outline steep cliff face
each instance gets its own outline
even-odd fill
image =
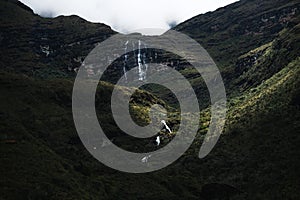
[[[43,18],[34,14],[30,8],[15,0],[0,0],[0,154],[0,198],[7,199],[201,199],[205,200],[224,199],[300,199],[298,172],[300,167],[299,154],[299,131],[300,117],[299,113],[300,87],[300,27],[299,22],[300,4],[297,0],[283,1],[243,0],[213,12],[197,16],[173,28],[187,34],[205,47],[217,63],[224,80],[228,96],[228,112],[225,130],[214,150],[205,159],[198,159],[197,153],[210,124],[209,101],[202,105],[204,109],[201,114],[199,131],[194,143],[183,156],[170,166],[154,173],[134,175],[122,173],[108,168],[92,157],[82,144],[76,132],[72,116],[71,102],[73,81],[76,71],[85,57],[96,44],[117,33],[105,25],[90,23],[76,16],[49,18]],[[101,82],[96,97],[96,107],[100,124],[116,145],[134,152],[147,151],[157,149],[154,137],[146,140],[133,139],[119,130],[110,113],[110,96],[114,87],[111,83]],[[203,81],[193,68],[185,61],[169,53],[156,50],[142,50],[139,58],[147,57],[141,62],[156,62],[166,64],[178,70],[190,81],[201,101],[208,100],[209,95]],[[169,91],[163,90],[161,99],[143,90],[138,90],[131,102],[131,115],[138,124],[145,125],[149,106],[158,103],[170,109],[169,125],[175,132],[179,121],[178,113],[174,112],[174,104]],[[114,82],[123,72],[125,54],[110,67],[106,74]],[[128,65],[137,65],[138,52],[128,52]],[[173,137],[162,133],[161,145],[166,145]],[[155,87],[143,88],[154,93],[162,91]],[[125,93],[129,89],[120,87]]]
[[[21,72],[32,76],[43,77],[52,77],[75,76],[74,69],[80,66],[84,58],[95,46],[99,42],[101,42],[115,33],[108,25],[91,23],[77,16],[71,16],[65,17],[61,16],[53,19],[47,18],[43,18],[33,13],[32,10],[21,3],[13,0],[0,0],[0,13],[1,17],[0,22],[0,37],[1,67],[11,71]]]

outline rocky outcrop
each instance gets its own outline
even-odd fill
[[[97,43],[101,42],[115,33],[109,26],[99,23],[91,23],[77,16],[61,16],[54,18],[43,18],[33,13],[32,10],[20,2],[13,0],[1,0],[0,3],[1,10],[0,15],[0,52],[1,54],[0,67],[13,71],[25,73],[28,75],[41,77],[50,76],[74,76],[74,70],[81,65],[81,61],[94,47]]]

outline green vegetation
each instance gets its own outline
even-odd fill
[[[198,134],[193,144],[183,156],[168,167],[156,172],[145,174],[126,174],[108,168],[92,157],[82,144],[77,134],[72,117],[72,90],[75,73],[74,69],[80,66],[80,60],[97,43],[115,33],[110,28],[102,24],[93,24],[75,16],[45,19],[33,14],[29,8],[14,0],[0,0],[0,51],[1,55],[0,66],[0,199],[171,199],[288,199],[295,200],[300,198],[299,175],[300,162],[299,158],[300,102],[300,48],[299,2],[278,0],[274,1],[244,0],[216,11],[195,17],[174,28],[188,34],[202,44],[217,62],[225,82],[228,96],[228,112],[225,130],[212,152],[202,160],[197,157],[200,146],[210,125],[210,118],[208,93],[201,77],[190,66],[178,70],[191,82],[197,94],[203,101]],[[154,85],[148,85],[136,90],[130,102],[130,111],[137,124],[146,125],[149,121],[149,108],[155,104],[160,104],[168,110],[168,123],[175,132],[171,135],[161,130],[162,145],[166,145],[173,137],[179,125],[179,114],[176,100],[165,87],[162,94],[157,93],[160,88]],[[108,137],[117,145],[125,149],[136,152],[145,152],[157,149],[154,143],[155,138],[137,139],[124,134],[116,125],[110,111],[110,98],[114,85],[101,81],[96,96],[96,108],[99,121]],[[40,47],[50,45],[50,55],[46,56]],[[115,87],[125,94],[135,88]]]

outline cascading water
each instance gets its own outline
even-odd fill
[[[172,132],[168,125],[167,125],[165,120],[162,120],[161,122],[169,132],[169,133],[173,133]]]
[[[129,41],[126,41],[125,46],[124,52],[125,51],[124,57],[123,72],[126,80],[127,82],[127,77],[126,70],[127,62],[128,58],[127,51]]]
[[[142,57],[141,48],[141,42],[139,39],[138,48],[138,53],[137,57],[138,65],[138,70],[139,80],[143,81],[144,80],[146,79],[146,72],[148,67],[146,63],[146,54],[144,53]]]
[[[137,62],[136,57],[136,53],[137,52],[133,51],[134,55],[134,62],[136,63]],[[135,49],[135,44],[136,43],[132,42],[132,49]]]
[[[141,55],[141,42],[139,39],[138,44],[138,53],[137,57],[138,63],[138,68],[139,80],[143,80],[142,66]]]
[[[142,41],[139,40],[138,43],[138,51],[136,55],[136,51],[133,51],[133,53],[134,63],[138,65],[138,80],[142,81],[145,80],[146,80],[146,74],[148,69],[148,65],[146,62],[147,58],[147,54],[146,50],[143,50],[143,53],[142,50]],[[124,50],[123,72],[124,75],[126,80],[128,80],[127,74],[126,73],[129,66],[131,62],[130,63],[128,52],[128,47],[129,41],[126,41],[124,45],[125,45]],[[132,48],[135,49],[136,45],[133,41],[132,44]],[[143,44],[144,48],[145,49],[147,49],[147,48],[146,44]]]
[[[143,63],[145,67],[145,78],[146,80],[146,75],[148,68],[148,63],[147,65],[146,60],[147,56],[146,51],[143,55]],[[147,49],[147,45],[145,43],[144,45],[145,51]]]

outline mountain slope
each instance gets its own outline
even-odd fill
[[[288,1],[280,0],[271,1],[255,0],[243,0],[212,12],[197,16],[180,24],[173,29],[184,33],[196,40],[208,51],[221,68],[231,64],[241,55],[273,40],[283,28],[292,27],[299,22],[299,17],[300,3],[295,0]]]
[[[97,199],[115,199],[122,194],[122,183],[118,178],[119,173],[104,166],[91,156],[82,144],[77,134],[73,121],[71,104],[72,82],[64,79],[42,80],[37,81],[27,76],[23,75],[0,72],[1,93],[0,102],[0,127],[1,133],[0,137],[1,187],[0,194],[3,199]],[[123,136],[121,132],[111,120],[108,111],[110,101],[109,96],[113,88],[111,84],[101,83],[97,95],[97,102],[101,100],[97,105],[99,113],[106,113],[99,116],[99,120],[109,136],[116,138],[116,143],[120,140],[123,148],[131,149],[130,143],[126,143],[127,138]],[[139,90],[133,97],[131,104],[133,113],[138,113],[137,119],[143,115],[139,103],[141,96],[149,101],[144,100],[143,106],[157,103],[164,105],[162,101],[157,99],[150,94]],[[167,196],[175,196],[165,188],[155,188],[157,194],[162,193]],[[134,176],[129,176],[126,184],[123,185],[129,188],[136,182]],[[142,183],[154,189],[156,182],[151,183],[152,177],[147,177],[148,183]],[[144,146],[144,142],[135,143],[135,148],[147,148],[149,141]],[[145,192],[150,194],[145,187]]]
[[[60,16],[53,19],[47,18],[43,18],[37,15],[33,14],[32,10],[16,0],[0,0],[0,52],[1,54],[0,67],[11,71],[24,73],[28,75],[35,76],[40,78],[74,76],[75,72],[74,69],[80,67],[81,63],[86,55],[91,51],[98,42],[101,42],[115,33],[111,28],[103,24],[90,23],[77,16],[70,16],[66,17]]]
[[[186,33],[203,45],[217,62],[223,76],[229,97],[228,101],[229,107],[225,130],[219,141],[211,153],[203,159],[198,159],[199,148],[207,131],[210,121],[209,106],[201,114],[199,133],[193,144],[183,156],[171,165],[156,172],[145,174],[129,174],[116,171],[105,166],[92,157],[83,146],[76,132],[72,117],[71,100],[75,69],[93,46],[116,32],[102,24],[92,24],[74,16],[45,19],[33,14],[28,7],[13,0],[0,0],[0,13],[1,17],[0,70],[0,199],[201,199],[205,200],[222,199],[300,199],[299,169],[300,165],[299,154],[300,95],[299,20],[299,1],[280,1],[244,0],[216,11],[195,17],[174,28]],[[99,121],[115,144],[131,151],[147,151],[155,149],[154,138],[143,140],[134,139],[121,132],[113,120],[110,111],[110,97],[113,87],[112,83],[100,82],[96,97],[96,107]],[[173,129],[178,125],[179,118],[168,103],[143,90],[138,90],[131,102],[132,117],[137,123],[144,124],[149,120],[147,114],[149,106],[158,103],[170,108],[172,116],[168,122]],[[198,94],[203,94],[203,84],[193,69],[184,67],[188,64],[184,63],[179,69],[194,85]],[[171,137],[159,133],[163,136],[162,145],[167,144]],[[128,88],[117,87],[125,92]]]

